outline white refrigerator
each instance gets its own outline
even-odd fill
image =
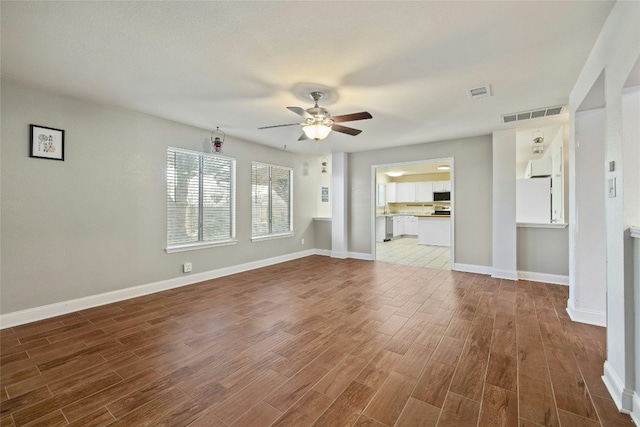
[[[516,222],[521,223],[551,223],[551,177],[540,178],[520,179],[516,179]]]

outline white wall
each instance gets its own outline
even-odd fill
[[[419,161],[433,159],[454,158],[454,175],[453,180],[454,190],[455,250],[454,259],[459,268],[468,268],[480,267],[486,272],[491,268],[491,240],[492,159],[491,136],[481,136],[362,152],[349,154],[349,193],[348,202],[349,206],[348,243],[350,252],[364,254],[372,254],[371,239],[373,213],[371,197],[372,181],[371,166],[377,165]]]
[[[617,165],[614,171],[602,173],[596,169],[593,173],[600,182],[594,184],[603,189],[601,197],[594,201],[604,207],[604,238],[599,236],[589,244],[605,248],[606,270],[607,354],[604,381],[618,407],[626,411],[633,410],[636,421],[640,420],[640,410],[631,403],[637,399],[635,372],[640,366],[634,353],[637,336],[634,331],[633,283],[628,282],[630,264],[624,261],[629,258],[629,245],[625,243],[625,198],[634,196],[625,195],[623,173],[625,166],[623,132],[622,91],[634,66],[640,57],[640,26],[637,21],[640,16],[640,2],[619,1],[615,4],[571,93],[569,102],[571,119],[581,121],[574,124],[576,128],[570,138],[571,150],[575,151],[575,174],[571,174],[572,188],[583,186],[583,179],[589,179],[578,170],[591,160],[582,156],[583,142],[580,138],[580,148],[576,148],[576,139],[582,125],[587,125],[584,109],[584,102],[589,99],[592,87],[602,79],[605,107],[602,118],[594,117],[594,121],[604,121],[604,138],[596,142],[604,151],[604,157],[600,157],[600,166],[613,161]],[[583,257],[590,255],[580,250],[580,239],[585,239],[589,230],[582,226],[581,217],[593,201],[575,197],[571,206],[569,222],[579,221],[571,239],[577,243],[574,253],[575,265],[570,270],[572,288],[578,290],[584,285],[582,279],[593,269]],[[616,178],[621,190],[614,198],[605,197],[606,180]]]
[[[569,313],[573,320],[606,326],[606,248],[604,242],[606,238],[605,219],[604,146],[602,142],[605,136],[605,112],[602,108],[574,114],[575,130],[575,157],[574,180],[577,184],[570,191],[575,201],[569,222],[570,230],[574,237],[573,241],[574,255],[571,259],[574,264],[574,273],[570,278]]]
[[[312,219],[316,214],[316,191],[320,166],[315,157],[309,157],[229,138],[224,147],[224,154],[237,158],[237,245],[168,254],[164,250],[166,246],[166,148],[172,146],[202,151],[208,150],[209,130],[199,129],[125,110],[64,97],[2,81],[1,99],[2,116],[1,219],[1,266],[2,296],[0,309],[3,315],[19,311],[108,292],[184,277],[181,268],[185,260],[193,263],[193,275],[226,267],[297,253],[314,248],[314,232]],[[250,198],[250,169],[253,160],[292,167],[294,171],[294,237],[255,243],[250,242],[251,205]],[[65,161],[57,161],[29,158],[28,153],[29,123],[65,129]]]
[[[515,172],[516,162],[516,133],[514,129],[493,132],[493,179],[492,183],[493,189],[493,232],[492,236],[493,246],[492,277],[518,280],[516,247],[517,243],[516,222],[516,176]]]

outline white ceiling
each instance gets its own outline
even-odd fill
[[[3,79],[75,97],[123,107],[206,129],[218,126],[228,134],[228,143],[235,137],[300,152],[315,153],[314,141],[297,142],[301,130],[296,126],[262,130],[257,127],[297,122],[299,117],[287,110],[287,106],[311,107],[304,94],[317,87],[331,90],[328,102],[321,102],[334,116],[368,110],[374,119],[343,124],[364,130],[355,137],[334,132],[320,144],[319,153],[350,152],[484,134],[507,127],[499,122],[501,114],[564,104],[614,2],[610,1],[518,1],[262,2],[113,2],[1,1],[1,70]],[[490,83],[493,97],[470,100],[466,90]],[[546,125],[554,120],[534,119],[532,126]]]

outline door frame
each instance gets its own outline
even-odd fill
[[[376,247],[376,211],[377,201],[376,197],[377,183],[377,178],[376,173],[378,168],[399,167],[424,164],[440,163],[447,162],[450,164],[451,197],[451,235],[450,258],[450,269],[454,272],[455,258],[455,217],[456,213],[455,204],[455,166],[453,157],[445,157],[441,158],[426,159],[417,161],[397,162],[371,165],[371,201],[370,210],[371,228],[370,237],[371,235],[372,260],[377,260]]]

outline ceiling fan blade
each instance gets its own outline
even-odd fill
[[[306,119],[312,119],[313,117],[304,109],[300,107],[287,107],[289,110],[297,114]]]
[[[361,120],[367,119],[371,119],[372,117],[371,113],[365,112],[361,112],[359,113],[355,113],[337,116],[333,116],[331,117],[334,122],[341,122]]]
[[[299,123],[291,123],[293,124],[288,124],[278,125],[262,127],[258,128],[259,129],[264,129],[280,127],[292,126],[296,125],[296,126],[301,124]]]
[[[332,126],[332,130],[338,132],[344,133],[350,135],[355,136],[361,133],[363,131],[361,130],[360,130],[335,124]]]
[[[309,139],[305,133],[303,132],[299,139],[297,140],[300,141]]]

